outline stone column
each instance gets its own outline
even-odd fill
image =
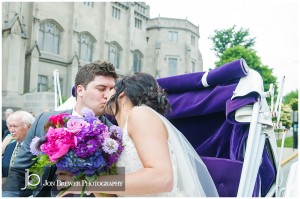
[[[39,9],[37,4],[38,4],[37,2],[33,2],[33,20],[32,31],[31,44],[32,46],[36,44],[37,43],[38,43],[39,32],[39,28],[40,24],[39,25],[40,20],[39,15]]]
[[[133,67],[133,62],[132,60],[133,56],[131,52],[131,51],[135,49],[131,49],[132,47],[132,43],[135,38],[133,38],[133,32],[135,21],[135,17],[134,13],[135,7],[135,3],[133,2],[129,2],[128,5],[129,5],[129,9],[128,11],[129,13],[128,18],[128,22],[129,26],[127,30],[127,41],[129,41],[127,47],[125,44],[123,52],[123,56],[125,64],[125,68],[120,68],[124,71],[132,71]]]
[[[75,78],[79,68],[79,60],[77,55],[75,55],[71,63],[68,67],[68,75],[67,90],[66,94],[68,98],[69,97],[72,95],[71,90],[72,92],[72,88],[75,84]]]
[[[25,91],[30,92],[35,92],[37,91],[38,79],[38,71],[39,59],[40,53],[37,47],[37,45],[35,45],[32,50],[30,54],[27,57],[26,74],[27,74],[25,77],[25,88],[28,87],[28,89],[25,89]]]
[[[186,50],[185,57],[186,55],[185,64],[185,69],[184,73],[190,73],[191,71],[191,47],[187,44],[186,43],[186,47],[185,52]]]
[[[24,75],[25,63],[25,50],[26,40],[21,37],[21,25],[19,19],[17,18],[11,28],[11,29],[4,32],[2,49],[4,53],[3,54],[2,68],[6,68],[2,71],[4,72],[2,81],[3,85],[2,89],[4,95],[8,94],[23,94]]]
[[[159,42],[157,42],[155,46],[155,76],[154,74],[155,78],[159,78],[161,77],[161,73],[162,67],[160,63],[160,51],[161,43]]]

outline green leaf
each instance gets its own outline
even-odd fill
[[[209,37],[212,41],[213,42],[213,46],[212,50],[214,50],[217,57],[220,57],[224,52],[226,50],[232,47],[237,46],[239,45],[249,49],[254,46],[255,42],[255,38],[249,38],[250,34],[248,29],[241,28],[238,30],[236,30],[236,26],[234,25],[233,27],[226,29],[220,30],[216,30],[214,31],[215,35],[211,37]]]
[[[35,175],[41,176],[43,174],[44,168],[44,167],[48,166],[52,166],[50,165],[55,164],[55,162],[53,163],[50,161],[47,155],[43,154],[44,155],[39,155],[36,157],[32,159],[36,161],[36,163],[28,169],[31,174],[37,174]],[[31,184],[37,184],[38,180],[38,179],[33,178],[32,181],[33,183]],[[37,187],[35,186],[28,186],[29,189],[34,189]]]
[[[71,185],[75,182],[77,182],[83,175],[82,171],[78,176],[76,176],[72,182],[72,183],[69,183],[71,184],[67,186],[62,192],[58,194],[59,195],[57,196],[62,195],[71,187],[73,186]],[[84,187],[82,191],[83,191],[83,194],[85,190],[85,186],[84,186]],[[83,184],[86,185],[85,183]]]
[[[97,176],[95,173],[94,175],[90,176],[85,175],[85,180],[87,180],[89,182],[93,182],[97,180]]]
[[[83,197],[86,189],[86,183],[84,183],[81,193],[80,197]]]

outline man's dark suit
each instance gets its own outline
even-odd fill
[[[9,133],[8,128],[6,124],[6,121],[2,119],[2,142],[4,139],[8,134]]]
[[[8,144],[3,154],[2,159],[2,177],[7,177],[8,175],[10,163],[12,154],[15,148],[17,142],[13,142],[9,144]]]
[[[2,197],[26,197],[25,192],[20,190],[25,186],[25,169],[29,169],[35,162],[32,160],[34,157],[30,151],[30,144],[32,140],[35,136],[40,137],[44,136],[46,133],[44,129],[44,125],[49,120],[49,116],[56,115],[62,113],[67,113],[72,114],[72,110],[67,111],[53,112],[47,112],[40,115],[33,124],[27,134],[24,141],[16,160],[14,164],[14,168],[12,168],[10,173],[3,187],[3,192]],[[50,192],[51,188],[50,186],[44,187],[42,186],[43,182],[41,182],[37,188],[33,192],[33,197],[45,197],[50,196]],[[48,180],[49,181],[53,181],[55,172],[56,172],[56,168],[52,167],[53,168],[48,167],[44,169],[44,172],[42,177],[42,181]],[[103,116],[100,116],[99,119],[105,124],[109,126],[113,125]]]

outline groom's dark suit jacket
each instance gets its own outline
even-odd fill
[[[30,152],[30,144],[32,140],[35,136],[40,137],[44,136],[46,133],[44,129],[44,126],[49,119],[49,116],[56,115],[62,113],[67,113],[71,114],[73,110],[66,110],[68,111],[50,112],[42,113],[35,121],[28,132],[22,145],[15,161],[14,166],[11,170],[3,187],[2,192],[3,190],[2,197],[27,197],[26,193],[29,193],[24,190],[22,192],[21,188],[25,187],[25,169],[29,169],[36,161],[32,160],[35,156]],[[42,186],[43,182],[41,182],[37,188],[33,192],[33,197],[45,197],[50,196],[50,192],[51,188],[50,186]],[[42,177],[42,181],[53,181],[55,172],[56,172],[56,168],[54,167],[49,167],[44,169],[44,172]],[[108,126],[112,125],[110,121],[103,116],[98,117],[102,122]]]

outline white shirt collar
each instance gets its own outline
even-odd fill
[[[75,109],[74,107],[72,111],[72,116],[75,116],[82,117]]]

